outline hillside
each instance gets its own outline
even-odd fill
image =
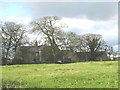
[[[116,61],[107,61],[103,62],[84,62],[65,64],[30,64],[18,65],[2,66],[3,78],[2,76],[3,82],[3,88],[8,87],[13,88],[17,87],[18,88],[117,88],[118,86],[118,62]]]

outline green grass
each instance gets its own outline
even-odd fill
[[[6,66],[2,66],[2,76],[3,74],[2,81],[3,79],[3,83],[2,85],[4,89],[5,87],[12,88],[118,88],[118,62],[116,61],[106,61],[104,62],[84,62],[65,64],[32,64],[16,65]]]

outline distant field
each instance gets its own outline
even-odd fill
[[[2,66],[2,72],[3,78],[2,76],[3,82],[3,88],[8,87],[13,88],[17,87],[15,88],[118,88],[118,62],[116,61],[106,61],[104,62],[84,62],[65,64],[32,64],[16,65],[6,66]]]

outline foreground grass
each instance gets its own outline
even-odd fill
[[[2,76],[3,84],[3,88],[8,87],[13,88],[17,87],[15,88],[118,88],[118,62],[116,61],[107,61],[105,62],[83,62],[67,64],[34,64],[20,65],[4,66],[3,65],[2,70],[3,78]]]

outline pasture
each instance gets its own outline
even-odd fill
[[[103,62],[97,61],[99,62],[83,62],[64,64],[32,64],[14,65],[10,65],[2,66],[2,87],[5,88],[118,88],[118,61],[107,61]]]

